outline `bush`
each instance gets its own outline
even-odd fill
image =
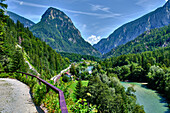
[[[38,85],[40,84],[36,84],[33,88],[33,92],[34,102],[36,105],[41,105],[43,99],[46,93],[46,86],[44,84]]]
[[[98,112],[96,108],[96,106],[92,106],[91,103],[89,106],[88,104],[86,100],[87,99],[82,99],[80,98],[76,103],[75,105],[72,105],[71,109],[73,112],[80,113],[94,113]]]
[[[70,77],[69,77],[65,75],[64,75],[62,79],[62,81],[67,82],[71,81],[70,80]]]
[[[1,73],[0,76],[0,78],[5,78],[9,77],[9,74],[7,73]]]

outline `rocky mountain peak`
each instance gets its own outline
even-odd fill
[[[74,25],[70,18],[63,12],[57,9],[51,7],[49,8],[48,8],[42,16],[42,18],[40,22],[30,28],[34,35],[40,38],[48,44],[54,49],[58,52],[67,52],[81,54],[85,55],[89,55],[100,56],[100,53],[93,48],[90,44],[83,39],[80,32]]]
[[[72,23],[71,19],[63,12],[55,8],[51,7],[49,8],[48,8],[44,14],[43,13],[41,21],[42,21],[46,20],[44,21],[50,20],[48,21],[53,20],[58,19],[56,20],[71,22]]]

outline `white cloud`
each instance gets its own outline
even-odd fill
[[[92,35],[86,39],[86,41],[93,45],[94,44],[98,43],[101,39],[101,36],[98,36]]]
[[[96,13],[86,12],[78,11],[66,9],[59,8],[63,11],[66,11],[72,13],[80,14],[92,16],[96,16],[102,18],[112,18],[120,16],[120,14],[102,14]]]
[[[137,0],[136,5],[137,5],[141,7],[145,10],[152,10],[154,7],[156,3],[157,2],[153,2],[152,0]]]
[[[169,0],[164,0],[167,2]]]
[[[135,4],[140,5],[141,5],[149,0],[137,0],[139,1]]]
[[[78,22],[74,22],[75,26],[82,32],[85,32],[87,30],[87,26],[88,25],[84,24]]]
[[[86,12],[73,10],[65,9],[57,7],[57,8],[62,10],[63,11],[64,11],[77,14],[81,14],[91,16],[95,16],[101,18],[114,18],[122,15],[114,13],[110,14],[102,14],[96,13]],[[21,5],[23,5],[35,7],[47,8],[51,6],[44,5],[38,4],[37,4],[26,2],[21,1],[17,0],[14,0],[16,1],[12,1],[18,3]],[[108,12],[108,8],[99,8],[102,10],[106,12],[107,10]]]
[[[22,1],[18,4],[22,5],[23,3],[23,1]]]
[[[96,16],[99,16],[101,18],[112,18],[119,17],[122,15],[120,14],[111,12],[109,7],[101,6],[103,5],[98,5],[90,4],[92,8],[92,11],[102,11],[106,13],[104,14],[100,14]]]
[[[101,5],[97,5],[89,4],[92,6],[92,10],[95,11],[99,10],[102,11],[109,13],[113,13],[109,11],[111,9],[109,7],[105,7]]]
[[[82,25],[82,30],[84,31],[86,29],[87,25],[85,24]]]
[[[36,7],[41,7],[45,8],[49,7],[49,6],[37,4],[26,2],[21,1],[17,0],[14,0],[16,1],[12,1],[18,3],[21,5],[31,6]]]

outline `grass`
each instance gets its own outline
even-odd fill
[[[69,90],[71,94],[70,93],[71,98],[75,99],[74,98],[74,92],[76,88],[76,86],[78,82],[79,81],[72,81],[72,83],[69,88]],[[82,86],[87,86],[89,81],[87,80],[82,80]]]
[[[76,80],[77,81],[72,81],[72,83],[69,88],[73,90],[75,90],[76,84],[77,86],[78,81]],[[87,86],[89,81],[85,80],[82,80],[82,84],[83,86]]]

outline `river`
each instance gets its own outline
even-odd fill
[[[170,111],[167,106],[168,105],[163,97],[160,96],[156,91],[146,88],[146,86],[139,83],[131,82],[121,82],[122,85],[126,88],[130,86],[133,86],[136,91],[135,94],[137,98],[137,103],[144,106],[144,109],[146,113],[170,113]]]
[[[163,97],[160,96],[159,93],[158,93],[155,91],[151,89],[149,89],[145,86],[147,85],[142,85],[141,83],[129,82],[121,82],[122,85],[126,88],[132,86],[134,86],[132,87],[136,90],[135,94],[137,98],[137,103],[144,106],[144,109],[146,113],[170,113],[170,111],[167,106],[168,105]],[[86,70],[90,72],[92,72],[92,70],[93,66],[88,66]]]
[[[93,66],[89,66],[86,68],[86,72],[87,70],[91,75],[93,67]]]

